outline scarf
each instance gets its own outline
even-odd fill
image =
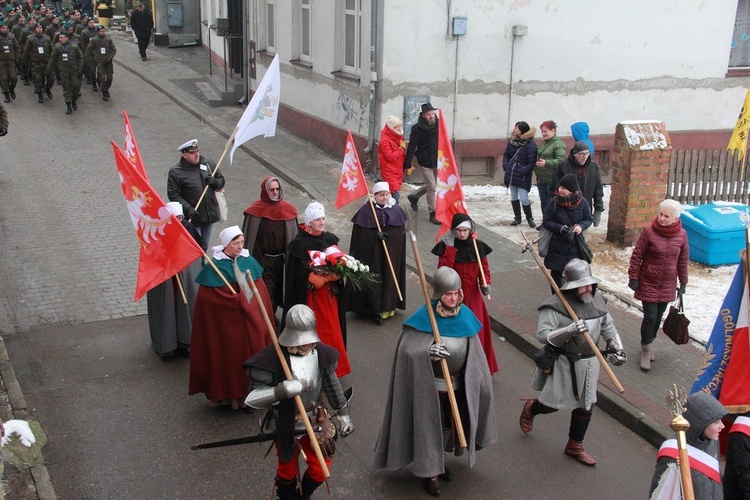
[[[568,208],[572,208],[576,207],[581,203],[582,197],[580,191],[577,191],[568,196],[555,195],[557,205],[561,207]]]
[[[681,221],[679,218],[672,224],[668,226],[661,226],[658,222],[658,215],[652,222],[652,228],[656,234],[666,238],[672,238],[678,235],[682,229]]]
[[[525,138],[521,137],[511,137],[509,140],[510,144],[519,148],[525,145],[530,142],[532,138],[530,137]]]

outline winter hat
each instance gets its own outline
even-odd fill
[[[166,205],[169,210],[171,211],[174,216],[183,216],[183,208],[181,203],[177,202],[168,202]]]
[[[236,237],[243,234],[238,225],[236,225],[226,228],[220,232],[220,243],[222,248],[226,248],[234,239]]]
[[[713,396],[703,391],[699,391],[690,395],[687,399],[683,415],[690,423],[690,427],[688,431],[688,442],[693,444],[700,439],[706,439],[701,436],[708,425],[722,418],[728,414],[727,409]]]
[[[572,150],[573,154],[575,154],[584,151],[589,151],[589,145],[584,141],[576,141],[573,146]]]
[[[579,187],[577,177],[573,174],[566,174],[559,181],[558,185],[563,187],[567,189],[568,191],[573,192],[579,191]]]
[[[527,122],[523,121],[520,121],[516,123],[516,125],[521,133],[523,134],[527,133],[530,129],[530,127]]]
[[[386,182],[381,182],[375,183],[373,186],[372,190],[372,194],[375,194],[382,191],[386,191],[390,193],[389,186],[390,185]]]
[[[321,203],[314,201],[308,205],[304,213],[304,220],[306,225],[308,225],[313,221],[317,219],[325,216],[325,209]]]
[[[401,119],[391,114],[388,118],[387,123],[390,128],[394,130],[398,127],[402,127],[403,125]]]

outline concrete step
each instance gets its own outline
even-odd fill
[[[222,96],[216,91],[215,87],[208,82],[195,82],[200,92],[204,95],[210,107],[219,107],[223,105],[223,101]]]

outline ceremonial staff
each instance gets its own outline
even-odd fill
[[[521,234],[526,243],[522,250],[522,254],[528,250],[541,270],[565,308],[571,318],[576,323],[579,319],[546,268],[540,260],[524,233],[521,230]],[[600,351],[598,347],[587,331],[583,331],[583,336],[587,343],[594,353],[605,371],[612,381],[615,387],[619,393],[623,393],[624,389],[611,368]]]
[[[475,239],[472,234],[470,236],[472,239],[473,245],[475,252],[481,276],[483,286],[487,287],[487,283],[485,273],[482,264],[480,255],[476,241],[476,237]],[[487,295],[487,299],[490,300],[491,299],[490,295]]]
[[[675,432],[679,457],[678,464],[679,464],[684,500],[694,500],[694,493],[690,466],[686,440],[686,432],[691,424],[681,415],[685,410],[686,395],[683,389],[675,384],[672,390],[668,392],[666,399],[674,418],[670,421],[670,428]]]
[[[394,284],[400,301],[403,301],[403,297],[398,283],[398,279],[395,272],[385,240],[381,240],[384,251],[393,279]],[[375,221],[378,233],[383,233],[379,222],[374,204],[371,197],[367,196]]]
[[[438,328],[432,305],[427,289],[426,281],[420,256],[417,243],[416,234],[410,230],[409,232],[412,242],[412,246],[424,299],[435,343],[441,343],[441,339]],[[453,420],[455,424],[460,446],[467,449],[466,439],[459,412],[456,398],[449,370],[446,359],[442,358],[440,362],[441,367],[448,394]]]

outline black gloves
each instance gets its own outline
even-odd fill
[[[205,178],[205,184],[210,187],[215,188],[218,186],[219,182],[216,178],[212,176],[209,176]]]
[[[0,127],[0,136],[5,136],[7,133],[8,132],[7,127]]]
[[[684,283],[679,285],[679,292],[680,294],[684,294],[686,291],[686,283],[685,285]]]
[[[490,295],[491,291],[491,286],[489,285],[480,285],[480,290],[482,294],[482,295],[486,296]]]
[[[565,237],[568,242],[573,242],[575,235],[573,231],[569,226],[565,225],[561,227],[560,232],[563,237]]]
[[[639,281],[634,279],[630,279],[632,280],[629,280],[628,287],[634,291],[635,291],[638,289]]]
[[[189,207],[186,212],[187,214],[187,219],[190,220],[197,220],[199,219],[199,215],[197,211],[193,208]]]
[[[383,232],[384,231],[379,231],[377,234],[377,238],[382,241],[385,241],[387,237],[387,233]]]

